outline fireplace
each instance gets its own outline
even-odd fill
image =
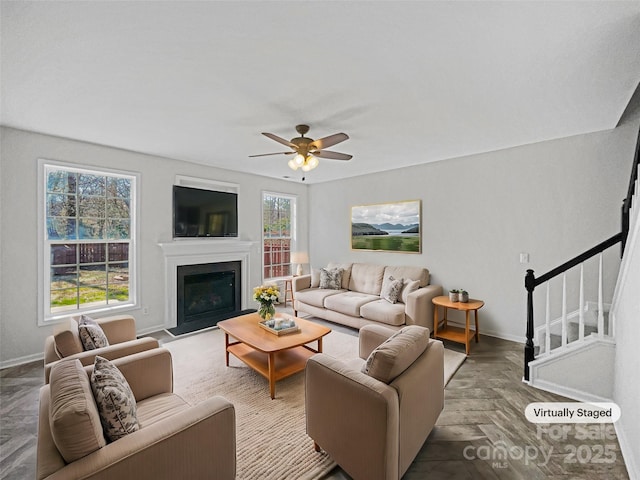
[[[164,328],[176,335],[214,326],[218,321],[249,312],[247,306],[253,306],[250,284],[250,280],[252,250],[259,245],[253,242],[227,239],[189,240],[160,243],[165,259],[165,319]],[[200,296],[200,300],[189,299],[185,302],[185,290],[188,297]],[[233,283],[233,287],[228,286]]]
[[[241,311],[241,262],[236,261],[203,264],[178,266],[177,277],[177,328],[186,328],[185,324],[215,326],[218,321],[238,315]]]

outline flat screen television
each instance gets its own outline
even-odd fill
[[[173,238],[188,237],[238,237],[237,193],[216,191],[173,185]]]

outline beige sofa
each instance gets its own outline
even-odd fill
[[[137,414],[140,429],[110,443],[106,443],[89,380],[93,366],[82,367],[79,360],[62,360],[52,368],[50,383],[40,389],[39,421],[37,450],[37,479],[57,479],[150,480],[186,478],[191,479],[235,479],[236,456],[235,411],[233,405],[221,397],[212,397],[193,407],[173,392],[172,358],[169,350],[162,348],[156,348],[112,361],[125,377],[135,397]]]
[[[444,406],[444,347],[440,341],[429,339],[429,329],[411,325],[398,333],[404,334],[406,330],[413,330],[412,335],[417,331],[421,338],[417,341],[392,338],[386,344],[382,343],[398,331],[377,325],[367,325],[359,331],[360,358],[349,361],[339,360],[325,354],[315,354],[307,363],[305,377],[305,394],[307,434],[314,440],[316,451],[323,450],[354,479],[381,480],[398,480],[406,472],[433,428]],[[385,355],[376,359],[377,366],[370,359],[366,362],[367,372],[360,371],[365,361],[379,345]]]
[[[294,313],[303,312],[331,321],[359,329],[367,324],[381,324],[397,329],[407,325],[419,325],[429,328],[433,326],[433,298],[442,294],[442,285],[430,285],[430,277],[428,269],[414,266],[390,266],[362,263],[349,263],[345,264],[331,263],[325,268],[330,269],[341,268],[343,272],[341,289],[320,289],[315,274],[293,277]],[[383,281],[391,277],[417,282],[418,289],[409,293],[403,291],[398,299],[397,303],[392,303],[380,297]]]
[[[135,320],[131,315],[117,315],[94,320],[100,326],[108,340],[109,346],[91,350],[84,350],[79,334],[77,321],[73,317],[58,325],[56,333],[46,338],[44,348],[44,364],[45,382],[48,383],[51,368],[57,362],[64,358],[73,359],[79,359],[83,365],[92,365],[97,355],[110,360],[158,347],[159,343],[156,339],[148,337],[137,339]]]

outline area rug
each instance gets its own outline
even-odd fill
[[[219,328],[179,338],[164,344],[172,353],[174,370],[174,391],[190,403],[196,404],[212,396],[219,395],[233,403],[236,411],[237,479],[242,480],[319,479],[331,471],[336,465],[326,454],[315,452],[312,439],[306,435],[304,409],[304,376],[303,372],[277,382],[275,400],[270,398],[267,380],[230,355],[230,367],[225,367],[224,334]],[[358,341],[356,336],[333,331],[323,341],[323,352],[336,357],[349,358],[357,357]],[[463,354],[445,350],[445,384],[466,358]]]

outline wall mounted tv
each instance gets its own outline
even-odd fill
[[[186,237],[238,237],[237,193],[215,191],[174,185],[173,190],[173,238]]]

